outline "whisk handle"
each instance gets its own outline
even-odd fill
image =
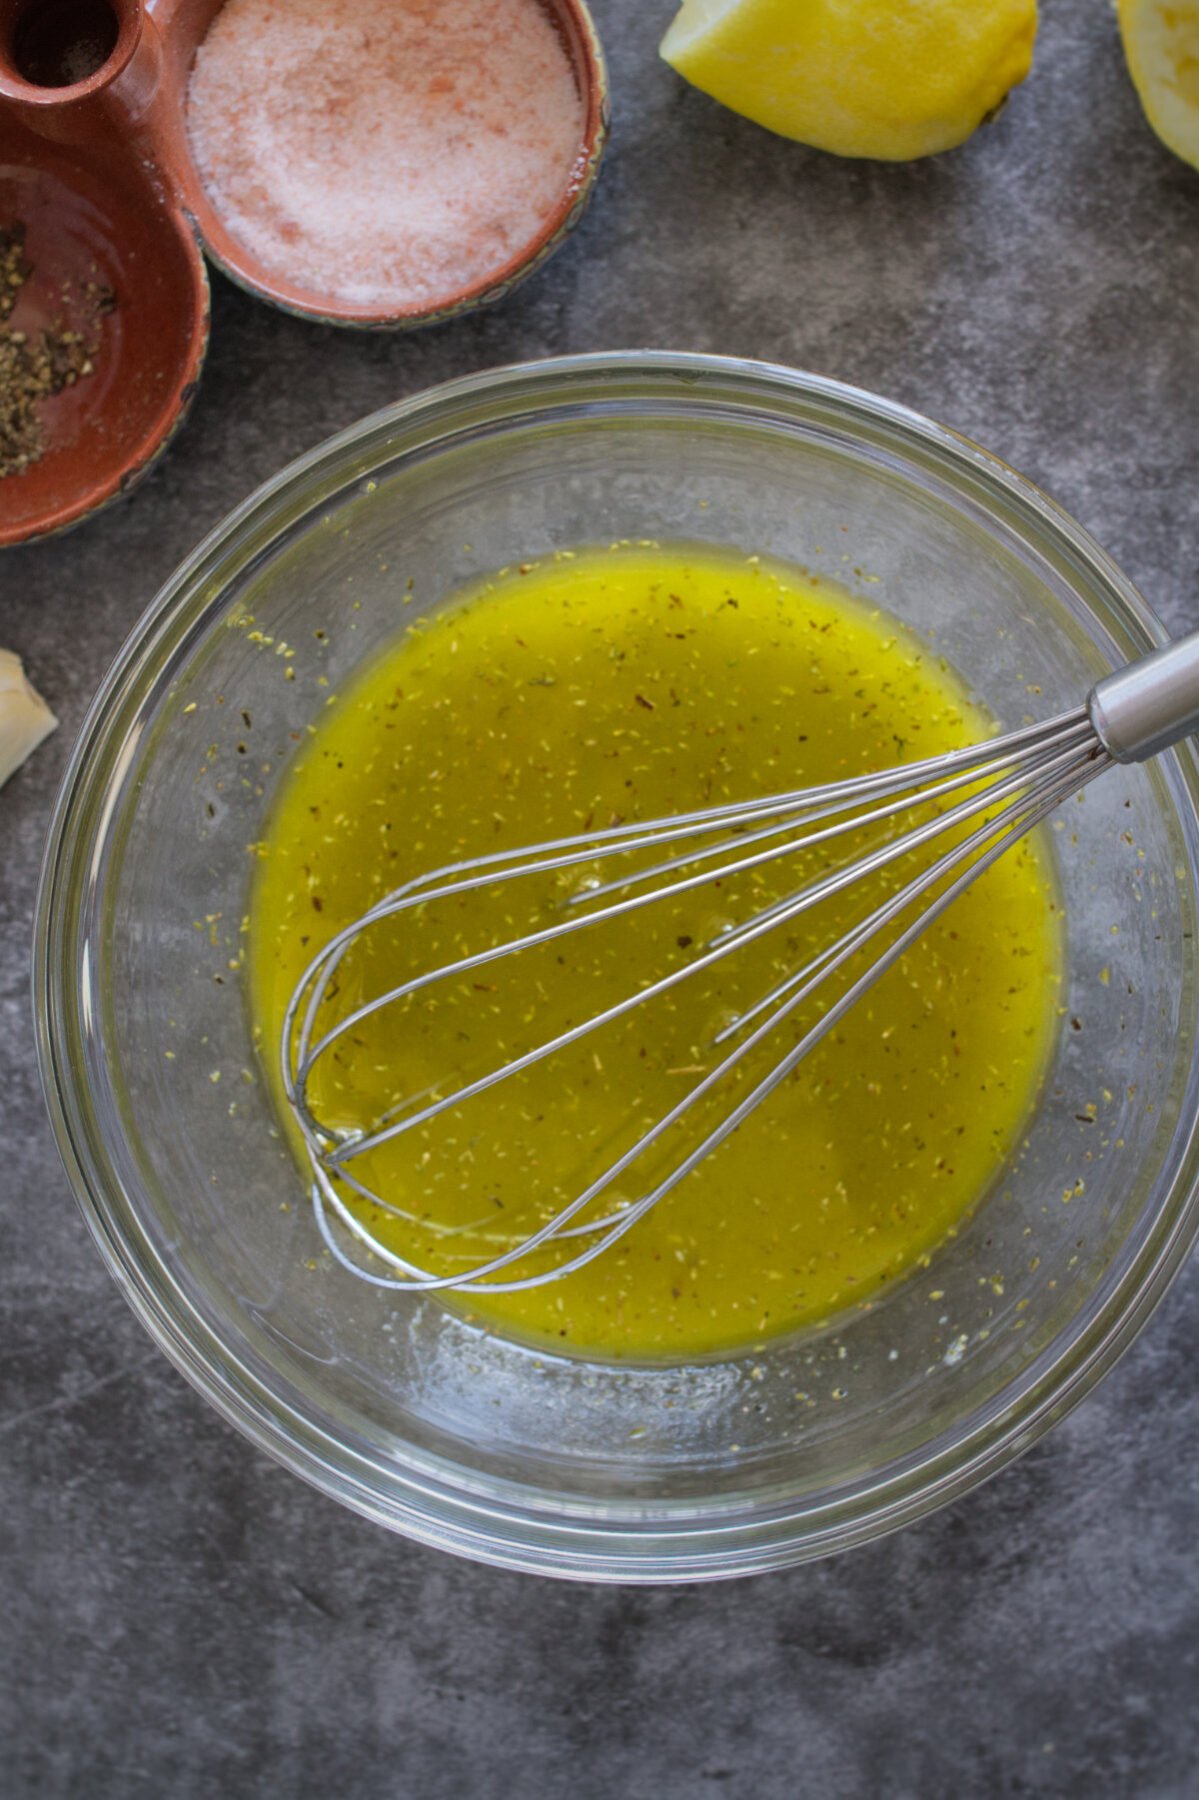
[[[1120,762],[1144,761],[1199,729],[1199,630],[1100,680],[1087,697],[1087,710],[1100,740],[1112,756]]]

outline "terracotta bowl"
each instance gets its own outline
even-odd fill
[[[586,108],[579,150],[579,174],[539,232],[517,255],[472,285],[448,294],[432,306],[353,305],[317,288],[303,288],[266,268],[245,245],[231,235],[207,195],[191,159],[186,130],[186,90],[195,54],[223,0],[149,0],[149,13],[163,45],[161,93],[155,109],[155,155],[200,234],[211,259],[245,289],[292,313],[328,323],[371,329],[402,329],[425,325],[500,300],[552,255],[581,218],[592,192],[608,134],[609,98],[606,70],[598,36],[584,0],[541,0],[557,25]]]
[[[56,324],[83,330],[96,345],[93,372],[40,405],[47,447],[27,471],[0,480],[0,547],[74,525],[130,488],[149,468],[185,415],[202,365],[208,330],[208,284],[202,256],[182,209],[130,145],[121,114],[109,103],[113,83],[130,75],[141,31],[137,5],[51,0],[45,5],[0,0],[0,227],[25,226],[25,261],[32,267],[7,324],[31,333]],[[106,50],[98,69],[88,63]]]

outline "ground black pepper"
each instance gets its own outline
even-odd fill
[[[19,224],[0,232],[0,479],[22,473],[40,458],[46,447],[40,403],[92,373],[99,344],[99,319],[116,304],[111,290],[90,281],[83,294],[96,327],[90,333],[69,327],[59,318],[48,328],[32,333],[8,325],[19,295],[33,270],[25,255],[25,229]]]

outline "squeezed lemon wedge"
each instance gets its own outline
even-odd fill
[[[0,649],[0,788],[59,722],[25,676],[21,660],[12,652]]]
[[[731,109],[784,136],[843,156],[900,161],[927,156],[962,143],[1030,69],[1037,22],[1036,0],[685,0],[659,46],[663,57],[690,82]]]
[[[1199,168],[1199,0],[1117,0],[1117,11],[1128,68],[1150,125],[1168,148],[1195,168]]]

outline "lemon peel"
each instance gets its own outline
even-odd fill
[[[1037,0],[685,0],[659,46],[662,56],[687,80],[733,110],[782,135],[843,156],[900,161],[926,156],[962,144],[1030,71],[1037,21]]]
[[[1117,12],[1127,64],[1148,122],[1164,144],[1193,167],[1199,169],[1199,0],[1117,0]]]

